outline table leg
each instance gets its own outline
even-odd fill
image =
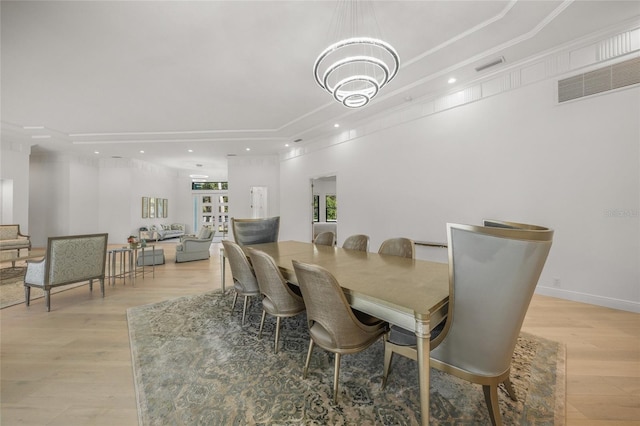
[[[226,261],[225,253],[223,248],[221,248],[220,251],[220,261],[221,271],[222,289],[223,295],[225,292],[225,268],[226,264],[225,259]]]
[[[430,405],[430,333],[430,323],[429,319],[416,318],[417,354],[419,382],[422,425],[428,425],[430,419],[429,415]]]
[[[129,272],[132,285],[135,285],[136,273],[134,258],[135,258],[137,253],[137,249],[135,249],[129,251]]]
[[[141,252],[142,260],[141,264],[142,270],[142,277],[144,281],[145,265],[145,248],[147,247],[141,247]],[[134,260],[134,264],[137,271],[138,256],[136,255]]]
[[[152,246],[152,278],[155,278],[155,246],[156,245]],[[143,264],[144,262],[144,255],[143,257]]]
[[[108,251],[108,257],[109,277],[109,285],[115,285],[115,276],[114,278],[115,272],[115,261],[113,261],[114,255],[112,251]]]

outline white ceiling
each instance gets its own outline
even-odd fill
[[[334,1],[1,1],[1,115],[3,139],[36,143],[34,150],[72,151],[98,157],[118,156],[135,158],[193,173],[206,173],[226,165],[226,155],[265,154],[279,153],[299,137],[306,141],[338,131],[332,125],[338,121],[342,127],[403,103],[452,90],[447,78],[455,76],[458,88],[481,76],[473,68],[503,55],[507,65],[575,39],[640,15],[640,1],[376,1],[375,8],[378,23],[385,40],[397,48],[402,64],[398,76],[367,106],[357,110],[346,109],[316,85],[312,72],[313,60],[332,41],[327,37],[335,7]],[[27,126],[44,126],[44,129],[23,129]],[[32,139],[39,135],[52,136],[45,139]]]

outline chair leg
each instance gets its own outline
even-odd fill
[[[509,396],[513,401],[517,401],[517,396],[511,382],[509,377],[507,377],[507,379],[503,382]]]
[[[50,289],[46,289],[45,292],[45,302],[47,310],[47,312],[50,312]]]
[[[248,296],[244,296],[244,302],[242,318],[242,326],[244,326],[246,313],[248,298],[249,298]]]
[[[338,389],[339,372],[340,368],[340,364],[341,354],[337,353],[335,353],[335,360],[334,375],[333,396],[333,403],[335,404],[337,403]]]
[[[308,352],[305,364],[303,371],[303,379],[307,377],[308,370],[310,363],[311,356],[314,344],[313,340],[311,338],[310,340],[310,344],[308,350]]]
[[[233,312],[238,296],[238,293],[236,292],[235,291],[234,295],[231,311]]]
[[[26,306],[29,306],[30,304],[30,286],[25,286],[25,300]]]
[[[90,279],[89,282],[89,287],[91,293],[93,290],[93,279]]]
[[[258,337],[260,340],[262,336],[262,332],[265,319],[266,315],[266,311],[263,309],[259,331]]]
[[[279,317],[276,317],[276,323],[275,340],[274,353],[278,353],[279,337],[280,325],[281,321],[281,317],[277,316]]]
[[[483,389],[485,398],[491,421],[493,426],[501,426],[502,424],[500,409],[499,410],[498,391],[497,384],[495,385],[483,385]]]
[[[384,355],[384,365],[382,382],[381,389],[385,389],[387,382],[389,371],[393,356],[393,351],[388,343],[388,333],[384,335],[384,346],[385,350]]]
[[[101,296],[104,298],[105,294],[104,277],[100,279]]]

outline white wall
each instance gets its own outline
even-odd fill
[[[0,179],[3,183],[2,205],[2,224],[14,224],[19,224],[21,232],[28,235],[30,231],[29,222],[29,165],[30,145],[7,141],[3,135],[3,139],[0,144]],[[5,191],[11,191],[10,195]],[[5,221],[10,219],[10,223]]]
[[[372,251],[387,237],[404,236],[419,240],[446,241],[446,222],[479,224],[485,217],[545,225],[555,229],[554,244],[539,283],[539,291],[560,297],[640,312],[640,88],[636,87],[561,105],[555,103],[555,80],[549,79],[479,101],[397,125],[374,133],[283,160],[281,164],[281,239],[308,240],[309,178],[334,170],[339,180],[338,195],[341,239],[356,232],[370,234]],[[628,212],[621,216],[614,212]]]
[[[279,180],[280,166],[278,156],[254,156],[250,157],[244,156],[232,157],[228,157],[229,198],[229,216],[239,218],[252,218],[250,189],[254,186],[266,186],[268,193],[268,217],[277,216],[280,214],[280,195]],[[307,179],[307,186],[310,187],[310,181]],[[306,200],[311,200],[310,195]]]

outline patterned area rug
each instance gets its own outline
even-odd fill
[[[382,340],[361,353],[342,357],[338,403],[332,404],[333,356],[315,347],[307,380],[301,377],[309,341],[304,315],[282,320],[279,354],[273,354],[274,319],[267,317],[262,339],[257,338],[262,306],[255,300],[248,310],[245,326],[241,327],[241,303],[231,312],[232,295],[213,292],[129,309],[128,320],[140,425],[252,425],[256,424],[285,425],[375,425],[414,425],[420,423],[416,361],[395,355],[386,390],[380,387],[383,364]],[[500,406],[505,425],[564,425],[565,380],[564,347],[554,342],[523,333],[519,339],[512,366],[511,379],[518,396],[518,402],[511,401],[503,389],[499,390]],[[431,384],[431,425],[471,425],[490,424],[481,386],[472,384],[432,369]]]

